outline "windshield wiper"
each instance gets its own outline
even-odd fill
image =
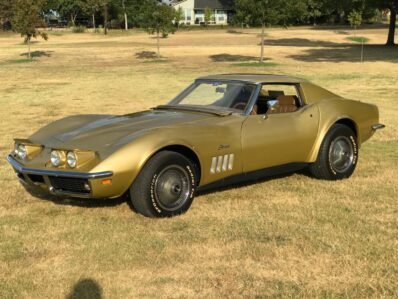
[[[160,110],[171,110],[186,111],[199,112],[211,114],[219,116],[227,116],[232,114],[234,112],[225,110],[219,110],[210,108],[194,106],[178,105],[160,105],[151,109]]]

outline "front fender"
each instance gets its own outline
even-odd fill
[[[155,130],[147,134],[136,139],[120,148],[110,155],[93,169],[91,172],[97,172],[101,169],[107,169],[113,171],[114,174],[112,180],[112,193],[120,195],[124,194],[129,188],[136,178],[148,160],[157,152],[163,148],[174,145],[180,145],[189,148],[199,156],[192,145],[183,139],[177,138],[169,139],[167,133]]]

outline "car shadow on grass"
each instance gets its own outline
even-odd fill
[[[305,164],[296,164],[298,165],[287,166],[293,168],[291,170],[287,170],[284,166],[280,167],[276,167],[255,172],[248,174],[234,176],[199,188],[196,195],[201,196],[216,192],[226,191],[232,189],[251,186],[251,185],[264,183],[275,180],[286,178],[298,174],[311,177],[310,176]]]

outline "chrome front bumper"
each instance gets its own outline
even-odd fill
[[[371,128],[373,128],[371,129],[375,131],[385,128],[385,125],[383,124],[375,124],[374,126],[373,124]]]
[[[92,190],[87,190],[84,192],[75,192],[72,190],[65,190],[54,185],[54,180],[58,179],[61,180],[74,180],[84,184],[85,182],[89,185],[89,179],[97,179],[111,177],[114,173],[111,171],[97,172],[91,173],[62,171],[46,169],[34,169],[25,167],[16,160],[11,155],[7,155],[7,160],[14,169],[21,182],[25,185],[33,187],[41,187],[41,189],[47,189],[51,194],[84,198],[88,198],[92,197]],[[37,180],[32,180],[33,175]]]

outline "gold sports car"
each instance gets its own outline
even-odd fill
[[[315,178],[333,180],[345,179],[351,176],[357,166],[359,146],[373,135],[375,131],[384,127],[379,121],[378,108],[374,105],[346,99],[304,80],[286,76],[250,74],[229,74],[201,77],[167,104],[146,111],[123,115],[83,115],[71,116],[54,122],[39,130],[27,139],[15,139],[15,148],[7,158],[20,180],[29,190],[42,189],[56,195],[83,198],[116,198],[128,193],[134,208],[137,212],[150,217],[164,217],[183,213],[189,209],[196,191],[217,182],[233,182],[306,167]]]

